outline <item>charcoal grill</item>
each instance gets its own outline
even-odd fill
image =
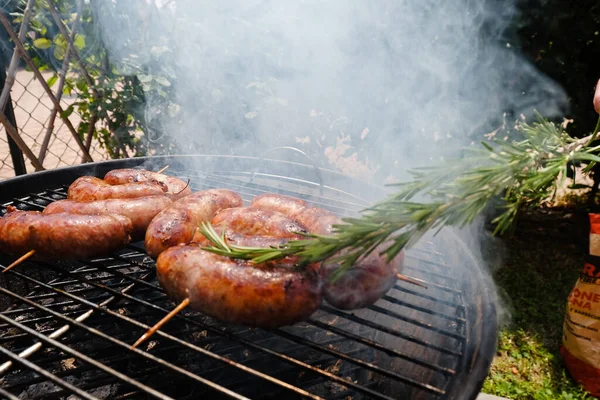
[[[488,279],[457,232],[443,230],[440,234],[428,236],[407,252],[405,274],[428,282],[427,289],[399,281],[383,298],[369,308],[345,313],[325,305],[305,322],[271,331],[227,325],[187,309],[138,349],[128,350],[131,344],[175,305],[165,297],[155,278],[154,263],[145,253],[142,241],[112,254],[83,262],[50,262],[28,261],[0,276],[0,396],[11,399],[61,399],[84,398],[118,399],[283,398],[372,399],[475,399],[483,383],[495,352],[497,328],[495,310]],[[191,180],[193,191],[216,187],[234,189],[247,201],[259,193],[274,192],[297,196],[342,215],[351,215],[385,195],[386,190],[307,163],[264,158],[203,155],[137,158],[93,163],[23,176],[0,183],[0,213],[4,213],[8,204],[24,210],[42,210],[49,202],[65,198],[68,185],[81,175],[103,176],[110,169],[140,167],[155,170],[169,164],[168,174]],[[0,265],[3,269],[14,259],[0,253]]]

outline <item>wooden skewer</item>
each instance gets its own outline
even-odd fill
[[[30,250],[30,251],[26,253],[12,263],[7,267],[2,270],[2,273],[4,273],[10,269],[18,265],[29,258],[35,254],[35,250]]]
[[[163,172],[170,167],[168,166],[170,165],[167,165],[158,171],[157,170],[157,174],[158,172],[159,174]]]
[[[419,279],[406,276],[401,274],[397,274],[397,278],[400,280],[419,286],[427,289],[428,288],[425,281]]]
[[[190,299],[186,298],[174,309],[162,319],[152,327],[135,342],[129,349],[133,349],[146,340],[151,336],[163,326],[171,319],[182,310],[190,304]]]

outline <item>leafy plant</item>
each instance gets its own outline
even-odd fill
[[[60,117],[67,118],[75,111],[81,116],[81,122],[77,128],[80,138],[85,141],[91,133],[112,158],[148,155],[154,152],[163,153],[170,151],[174,145],[167,135],[162,134],[162,127],[153,125],[153,119],[148,117],[148,98],[160,99],[160,109],[168,110],[169,116],[176,117],[178,106],[171,101],[170,85],[173,77],[164,71],[149,72],[136,59],[140,56],[134,51],[120,59],[112,59],[105,46],[95,19],[99,10],[91,2],[81,2],[81,9],[77,9],[79,0],[35,0],[35,8],[29,25],[30,31],[25,46],[33,60],[35,66],[41,71],[54,71],[47,83],[55,91],[60,81],[59,74],[63,69],[68,71],[62,89],[62,95],[75,96],[75,100]],[[22,21],[25,1],[21,0],[19,9],[11,13],[14,24],[19,25]],[[72,27],[80,12],[77,31],[72,37],[72,42],[77,54],[67,54]],[[156,58],[168,56],[168,46],[155,46],[158,50],[149,55]],[[118,2],[103,2],[100,7],[113,7],[109,12],[117,14]],[[53,15],[52,6],[60,19],[65,35]],[[128,48],[134,50],[136,44],[130,44]]]

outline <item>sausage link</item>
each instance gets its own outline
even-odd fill
[[[292,239],[300,239],[305,238],[300,233],[309,233],[307,229],[295,220],[275,211],[246,207],[237,207],[222,210],[212,219],[211,223],[218,234],[223,233],[226,244],[248,247],[256,247],[265,248],[282,246]],[[191,241],[206,247],[212,244],[198,230]],[[288,264],[297,261],[297,257],[288,257],[281,261]]]
[[[316,272],[309,268],[299,269],[290,264],[258,265],[217,255],[203,250],[198,245],[190,244],[170,248],[161,253],[157,260],[157,276],[161,285],[169,297],[178,302],[189,297],[191,307],[223,322],[270,329],[292,324],[305,319],[318,309],[322,301],[320,282]]]
[[[117,185],[136,182],[156,182],[162,185],[167,189],[166,191],[173,201],[187,196],[192,193],[191,189],[187,183],[180,179],[171,176],[142,169],[132,168],[110,170],[104,177],[104,181],[112,185]]]
[[[266,193],[255,197],[254,197],[250,205],[252,207],[269,210],[276,211],[293,218],[296,215],[308,207],[308,203],[300,199],[288,196],[280,195],[270,193]]]
[[[40,259],[82,260],[92,257],[104,255],[128,245],[133,227],[130,219],[120,215],[82,215],[66,213],[44,214],[38,211],[21,211],[17,210],[8,213],[0,219],[0,251],[4,253],[19,256],[31,250],[35,250],[35,257]]]
[[[130,219],[133,225],[132,240],[140,240],[144,239],[146,230],[154,217],[160,212],[173,204],[172,200],[166,196],[151,196],[128,199],[109,199],[86,202],[82,202],[71,200],[59,200],[51,203],[44,209],[43,213],[48,214],[65,213],[95,215],[103,214],[112,215],[122,215]]]
[[[157,183],[149,182],[137,182],[118,185],[111,185],[99,178],[88,176],[82,176],[74,181],[69,187],[67,196],[69,200],[82,201],[92,201],[118,198],[122,199],[129,198],[135,198],[156,195],[165,195],[166,188]]]
[[[400,252],[389,264],[384,256],[377,254],[386,248],[384,246],[380,246],[366,257],[362,257],[337,280],[332,282],[332,275],[341,267],[336,263],[326,262],[322,263],[319,272],[323,282],[324,297],[327,302],[338,309],[350,310],[363,308],[375,303],[394,286],[397,280],[397,274],[403,269],[404,253]]]
[[[197,227],[204,221],[208,222],[212,220],[216,213],[227,208],[242,206],[243,202],[238,193],[224,189],[211,189],[194,193],[176,201],[169,207],[157,214],[148,227],[145,237],[145,246],[147,254],[154,259],[163,251],[170,247],[191,242]]]
[[[385,249],[385,245],[381,245],[366,257],[362,257],[337,280],[333,283],[331,279],[333,273],[339,269],[339,265],[326,260],[320,266],[319,273],[324,282],[323,287],[325,300],[336,308],[349,310],[363,308],[372,304],[384,295],[397,282],[397,275],[403,269],[404,255],[401,251],[389,264],[384,256],[378,254]],[[297,220],[308,229],[310,233],[322,235],[332,235],[334,232],[333,225],[343,225],[341,218],[323,209],[309,206],[306,202],[292,197],[274,194],[267,194],[256,197],[250,206],[280,211]]]
[[[237,207],[222,210],[212,219],[211,224],[216,227],[225,226],[241,234],[252,236],[272,236],[280,238],[297,239],[302,239],[301,233],[308,234],[308,229],[293,219],[279,212],[251,207]]]

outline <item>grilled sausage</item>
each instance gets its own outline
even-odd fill
[[[0,219],[0,251],[4,253],[18,256],[35,249],[35,258],[42,259],[80,260],[107,254],[126,246],[130,240],[130,235],[133,229],[131,221],[126,217],[119,215],[82,215],[67,213],[47,214],[37,211],[8,210],[10,211]]]
[[[331,277],[340,267],[337,263],[324,262],[321,266],[319,271],[324,283],[324,295],[327,302],[337,308],[348,310],[359,309],[372,305],[393,287],[397,280],[397,274],[403,269],[404,253],[400,252],[389,264],[384,256],[379,255],[378,251],[384,250],[385,246],[381,246],[366,257],[362,257],[337,280],[333,283]]]
[[[82,176],[75,180],[68,188],[68,199],[78,201],[92,201],[119,198],[121,199],[142,197],[156,195],[166,195],[167,187],[157,182],[137,182],[118,185],[111,185],[99,178],[88,176]]]
[[[341,220],[333,214],[323,209],[312,207],[306,202],[300,199],[288,196],[267,193],[255,197],[249,206],[263,209],[276,211],[295,219],[310,230],[311,233],[319,234],[323,235],[332,234],[333,224],[340,224]]]
[[[251,236],[271,236],[279,238],[296,239],[302,239],[301,233],[308,233],[308,230],[294,219],[290,218],[279,212],[251,207],[236,207],[222,210],[212,219],[211,223],[218,232],[217,228],[222,226],[227,227],[240,234]]]
[[[116,214],[125,216],[131,220],[133,228],[131,235],[133,240],[140,240],[144,239],[146,230],[154,217],[160,212],[174,203],[169,197],[161,195],[162,196],[151,196],[128,199],[109,199],[86,202],[82,202],[70,200],[59,200],[51,203],[44,209],[43,213],[48,214],[65,213],[95,215],[103,214],[112,215]]]
[[[187,183],[180,179],[160,173],[158,173],[146,170],[133,168],[124,168],[109,171],[104,177],[104,181],[112,185],[116,185],[137,182],[157,182],[163,185],[167,188],[167,191],[172,200],[177,200],[192,193],[191,189]]]
[[[160,212],[152,221],[148,227],[145,237],[145,246],[147,254],[155,260],[161,252],[173,246],[190,243],[198,226],[204,221],[209,223],[218,211],[228,208],[242,206],[243,202],[239,194],[225,189],[211,189],[197,192],[176,201],[168,208]]]
[[[244,207],[223,209],[212,219],[211,223],[218,234],[223,233],[226,244],[248,247],[256,247],[265,248],[282,246],[292,239],[303,239],[302,233],[308,233],[307,229],[295,220],[275,211]],[[191,241],[206,247],[213,244],[198,231]],[[292,263],[297,257],[288,257],[283,260],[284,263]]]
[[[276,211],[293,218],[308,207],[308,203],[300,199],[288,196],[268,193],[267,193],[254,197],[250,205],[252,207]]]
[[[382,245],[366,257],[359,258],[356,263],[334,282],[330,279],[340,266],[335,263],[324,261],[319,268],[320,275],[323,280],[323,288],[325,300],[336,308],[349,310],[363,308],[372,304],[384,295],[396,282],[398,273],[402,270],[404,258],[403,252],[399,253],[389,264],[384,256],[377,254],[386,248]],[[323,209],[312,207],[302,200],[275,194],[266,194],[255,197],[250,206],[278,210],[295,219],[308,228],[311,233],[322,235],[333,235],[333,225],[340,225],[344,222],[335,215]]]
[[[162,252],[157,259],[157,277],[162,287],[173,300],[180,301],[189,297],[191,307],[223,322],[270,329],[291,324],[305,319],[318,309],[322,301],[321,282],[315,269],[308,267],[296,267],[290,260],[256,265],[248,261],[236,260],[211,253],[204,250],[197,244],[190,244],[170,248]],[[304,229],[297,222],[277,212],[247,208],[234,208],[222,211],[212,220],[212,224],[231,230],[231,235],[226,240],[250,240],[253,245],[269,244],[282,239],[286,240],[300,236],[293,232]]]

